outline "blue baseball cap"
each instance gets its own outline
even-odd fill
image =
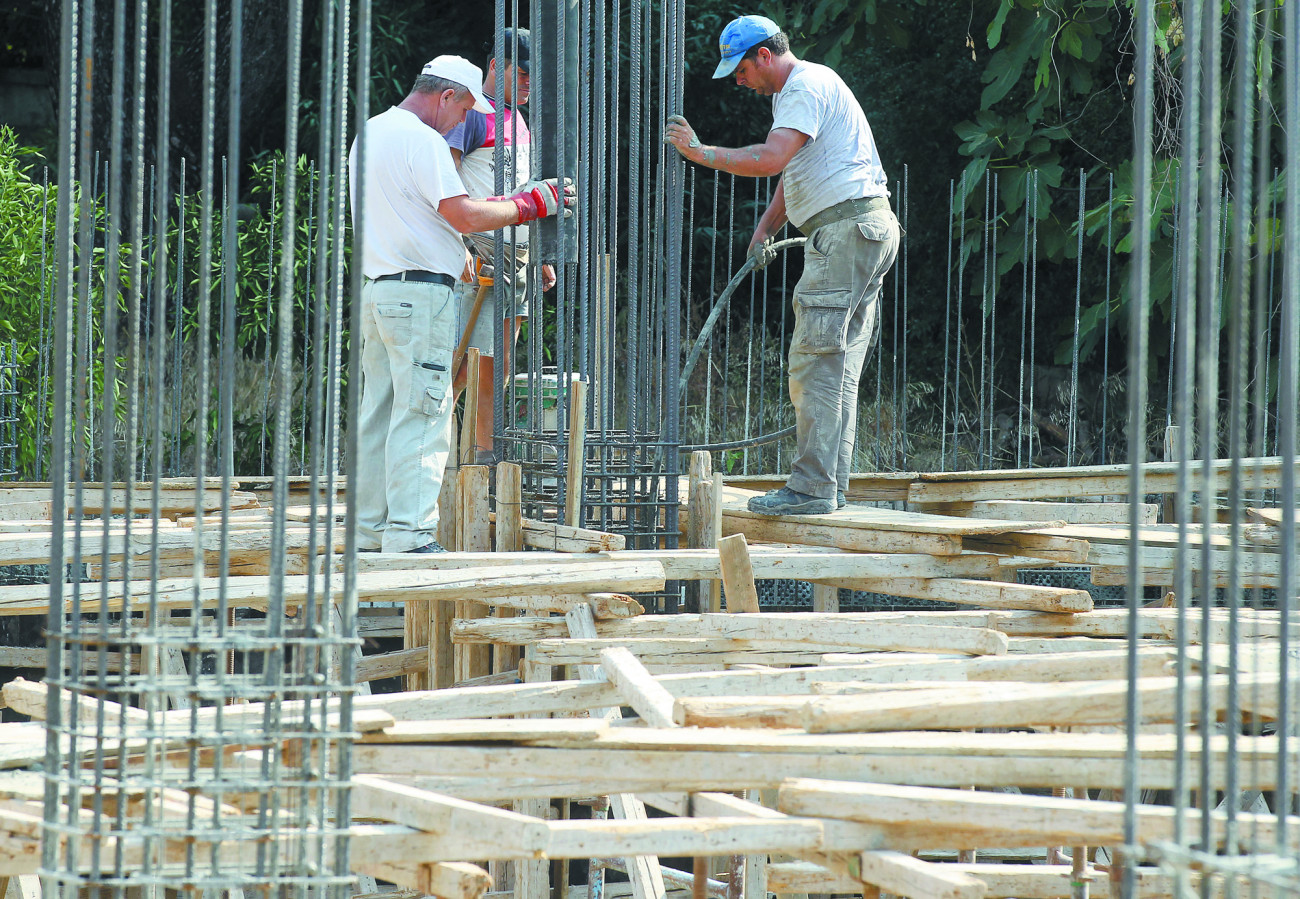
[[[780,27],[771,19],[757,15],[746,15],[733,20],[722,31],[719,43],[722,58],[712,78],[723,78],[731,75],[750,48],[780,32]]]

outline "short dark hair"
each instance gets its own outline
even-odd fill
[[[423,94],[440,94],[449,89],[455,91],[454,99],[459,101],[469,92],[466,86],[437,76],[421,74],[416,79],[411,92]]]
[[[777,33],[749,48],[741,59],[752,59],[756,57],[759,50],[766,47],[773,56],[779,56],[789,52],[790,46],[788,38],[782,31]]]

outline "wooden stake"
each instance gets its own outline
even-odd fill
[[[517,463],[501,462],[497,467],[495,536],[497,552],[519,552],[524,550],[522,507],[522,469]],[[493,671],[497,673],[518,669],[521,655],[519,647],[512,645],[499,645],[494,648]],[[508,607],[500,606],[496,608],[496,617],[503,618],[515,617],[516,611]]]
[[[462,488],[461,503],[461,529],[464,541],[463,550],[470,552],[491,552],[491,543],[489,525],[489,470],[486,466],[464,465],[460,472]],[[469,646],[463,648],[464,660],[457,680],[468,680],[492,674],[490,649],[486,646]],[[479,602],[456,603],[456,617],[469,620],[487,618],[490,610],[486,604]],[[475,359],[471,355],[471,371]]]
[[[423,604],[427,607],[415,612],[427,617],[429,624],[429,654],[426,684],[431,689],[449,688],[456,682],[455,669],[455,651],[449,635],[456,611],[451,603],[434,602]],[[456,423],[454,417],[450,432],[451,445],[439,500],[440,517],[438,531],[438,542],[448,550],[459,551],[459,499],[460,489]],[[407,603],[408,614],[413,604]]]
[[[688,525],[686,546],[692,548],[708,548],[712,546],[710,531],[713,519],[712,508],[713,488],[711,456],[707,451],[694,451],[691,456],[687,494],[688,512]],[[707,610],[708,584],[687,584],[688,596],[688,609]]]
[[[663,686],[658,683],[641,662],[626,649],[621,647],[612,647],[600,651],[601,667],[605,674],[618,690],[620,694],[645,722],[654,727],[674,727],[673,714],[674,697]]]
[[[459,458],[462,465],[474,464],[476,460],[477,440],[476,441],[480,366],[480,350],[472,347],[466,351],[466,380],[459,446],[460,453]]]
[[[718,539],[719,560],[726,599],[726,611],[731,612],[746,612],[755,613],[760,611],[751,562],[749,556],[747,543],[744,533]]]
[[[583,479],[586,429],[587,425],[587,397],[588,385],[585,379],[571,382],[569,417],[569,433],[565,504],[565,522],[574,527],[581,527],[581,504],[583,492]]]
[[[629,879],[633,886],[634,899],[664,899],[666,891],[658,857],[653,855],[634,855],[625,858]],[[616,818],[631,822],[641,822],[648,821],[644,803],[630,792],[610,795],[611,810]],[[571,636],[575,638],[590,638],[596,635],[595,621],[589,606],[581,606],[566,613],[565,617]],[[604,674],[598,666],[579,666],[580,677],[584,680],[605,680]],[[621,710],[616,706],[605,709],[592,711],[593,717],[603,717],[611,720],[621,718]]]

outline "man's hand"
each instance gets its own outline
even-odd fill
[[[555,215],[562,211],[565,217],[572,216],[572,208],[576,203],[576,189],[571,178],[563,178],[562,186],[559,178],[530,181],[523,185],[519,193],[508,198],[515,203],[520,213],[519,224]]]
[[[689,123],[683,116],[673,115],[668,118],[665,128],[664,141],[676,147],[681,154],[690,158],[687,151],[699,148],[701,143]]]
[[[748,257],[753,260],[755,272],[762,269],[776,259],[776,253],[773,247],[773,239],[756,232],[748,248]]]
[[[465,283],[472,283],[475,279],[475,258],[467,247],[465,251],[465,265],[459,281]]]
[[[542,288],[543,292],[549,291],[554,287],[557,282],[556,272],[553,266],[549,264],[543,264],[541,268]]]

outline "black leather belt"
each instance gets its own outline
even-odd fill
[[[797,228],[806,236],[810,236],[820,227],[870,212],[890,208],[889,199],[884,197],[871,197],[846,200],[818,212]]]
[[[454,286],[457,280],[448,274],[414,270],[410,270],[402,272],[382,275],[372,279],[376,281],[398,281],[432,283],[441,285],[449,288]]]

